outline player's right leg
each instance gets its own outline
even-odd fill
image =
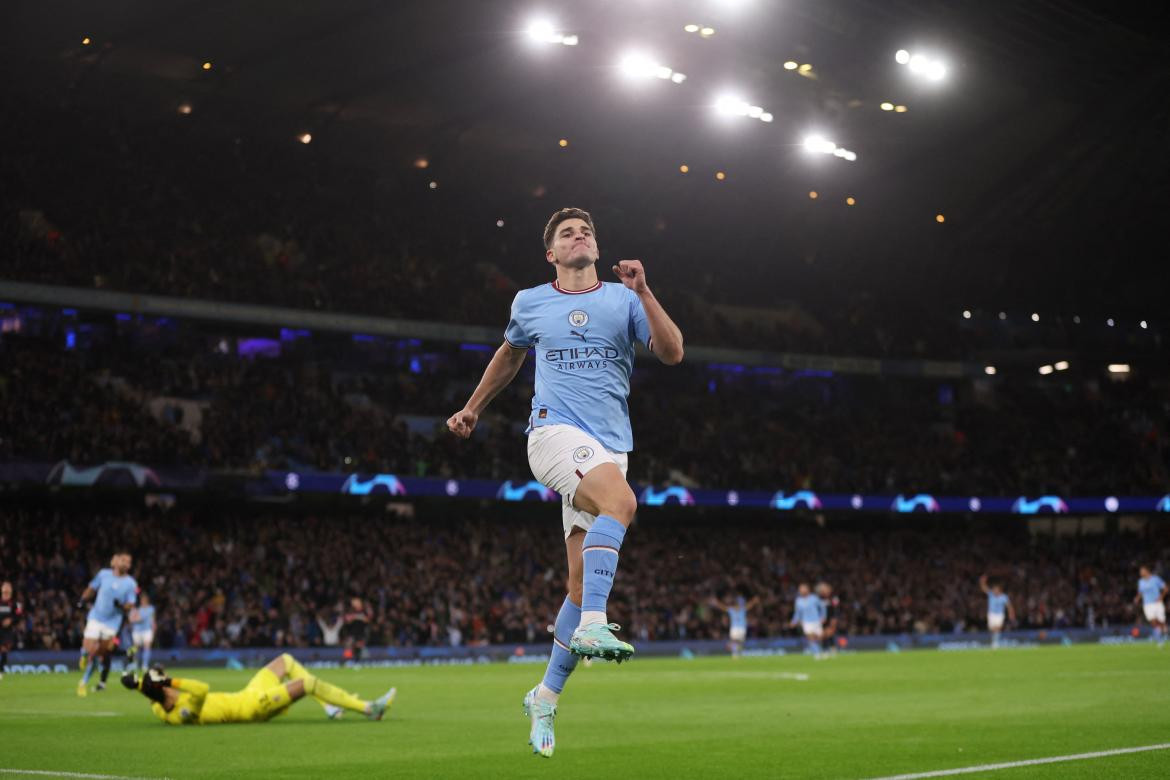
[[[83,697],[87,695],[89,682],[95,669],[99,664],[101,649],[103,642],[108,642],[117,630],[96,620],[88,619],[83,634],[83,647],[90,662],[85,664],[82,679],[78,682],[77,695]]]

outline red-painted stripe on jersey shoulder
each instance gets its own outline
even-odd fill
[[[600,280],[594,285],[588,288],[581,290],[566,290],[560,287],[557,280],[554,280],[551,284],[554,289],[563,294],[576,295],[583,294],[595,291],[602,287],[602,283]]]

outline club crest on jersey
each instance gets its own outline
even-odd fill
[[[583,463],[593,457],[595,451],[590,447],[586,446],[582,446],[575,449],[573,453],[573,460],[578,463]]]
[[[568,316],[569,323],[575,328],[581,328],[589,322],[589,315],[585,311],[577,309],[579,310],[573,310]]]

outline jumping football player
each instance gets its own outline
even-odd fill
[[[991,645],[993,649],[999,647],[1001,635],[1005,624],[1005,615],[1013,624],[1016,618],[1014,608],[1008,596],[1004,593],[1002,585],[998,580],[990,582],[985,574],[980,577],[980,587],[987,596],[988,602],[987,624],[991,635]]]
[[[448,427],[457,437],[468,438],[488,403],[515,378],[531,347],[536,349],[535,389],[528,426],[528,458],[535,479],[560,494],[568,567],[567,596],[556,619],[551,657],[544,679],[524,697],[524,709],[531,719],[530,742],[535,753],[550,758],[554,749],[553,725],[558,699],[580,656],[622,661],[633,655],[633,646],[615,637],[606,609],[626,531],[634,519],[637,501],[624,475],[633,443],[627,402],[634,357],[634,341],[643,342],[664,364],[675,365],[683,359],[683,335],[651,292],[641,261],[624,259],[611,267],[621,284],[600,282],[596,270],[599,253],[592,216],[580,209],[568,208],[555,212],[544,230],[545,259],[556,271],[555,281],[517,293],[504,339],[464,408],[450,417]]]
[[[1142,602],[1145,618],[1150,622],[1153,632],[1153,637],[1160,647],[1164,644],[1166,636],[1166,626],[1165,600],[1170,588],[1159,576],[1153,574],[1148,566],[1141,566],[1140,571],[1140,577],[1137,587],[1138,592],[1134,599],[1135,603]]]
[[[77,686],[77,695],[84,697],[88,692],[88,683],[98,662],[102,663],[102,671],[97,690],[103,690],[107,680],[114,647],[114,642],[121,630],[124,617],[135,606],[138,587],[134,578],[128,574],[133,560],[128,552],[122,551],[115,554],[111,561],[111,568],[100,570],[87,587],[77,605],[79,610],[93,597],[94,602],[88,614],[83,636],[83,677]]]
[[[396,696],[396,689],[392,688],[376,700],[365,701],[312,675],[287,652],[274,659],[256,674],[242,690],[230,693],[211,692],[209,684],[195,679],[169,677],[160,665],[152,666],[142,678],[129,671],[122,675],[123,686],[138,691],[152,701],[151,710],[161,720],[170,725],[197,725],[227,723],[263,722],[282,714],[295,702],[308,695],[334,707],[361,713],[371,720],[381,720]]]

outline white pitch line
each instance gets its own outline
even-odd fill
[[[27,710],[5,710],[0,713],[0,717],[13,717],[29,715],[56,717],[120,717],[123,713],[111,711],[91,711],[93,712],[79,711],[75,712],[67,711]]]
[[[1152,745],[1043,758],[974,766],[950,769],[873,778],[870,780],[918,780],[922,778],[933,778],[1030,766],[1101,758],[1129,754],[1170,749],[1170,742]]]
[[[8,768],[0,768],[0,775],[12,775],[69,778],[79,778],[87,780],[168,780],[165,778],[143,778],[115,775],[43,770],[31,770]]]

